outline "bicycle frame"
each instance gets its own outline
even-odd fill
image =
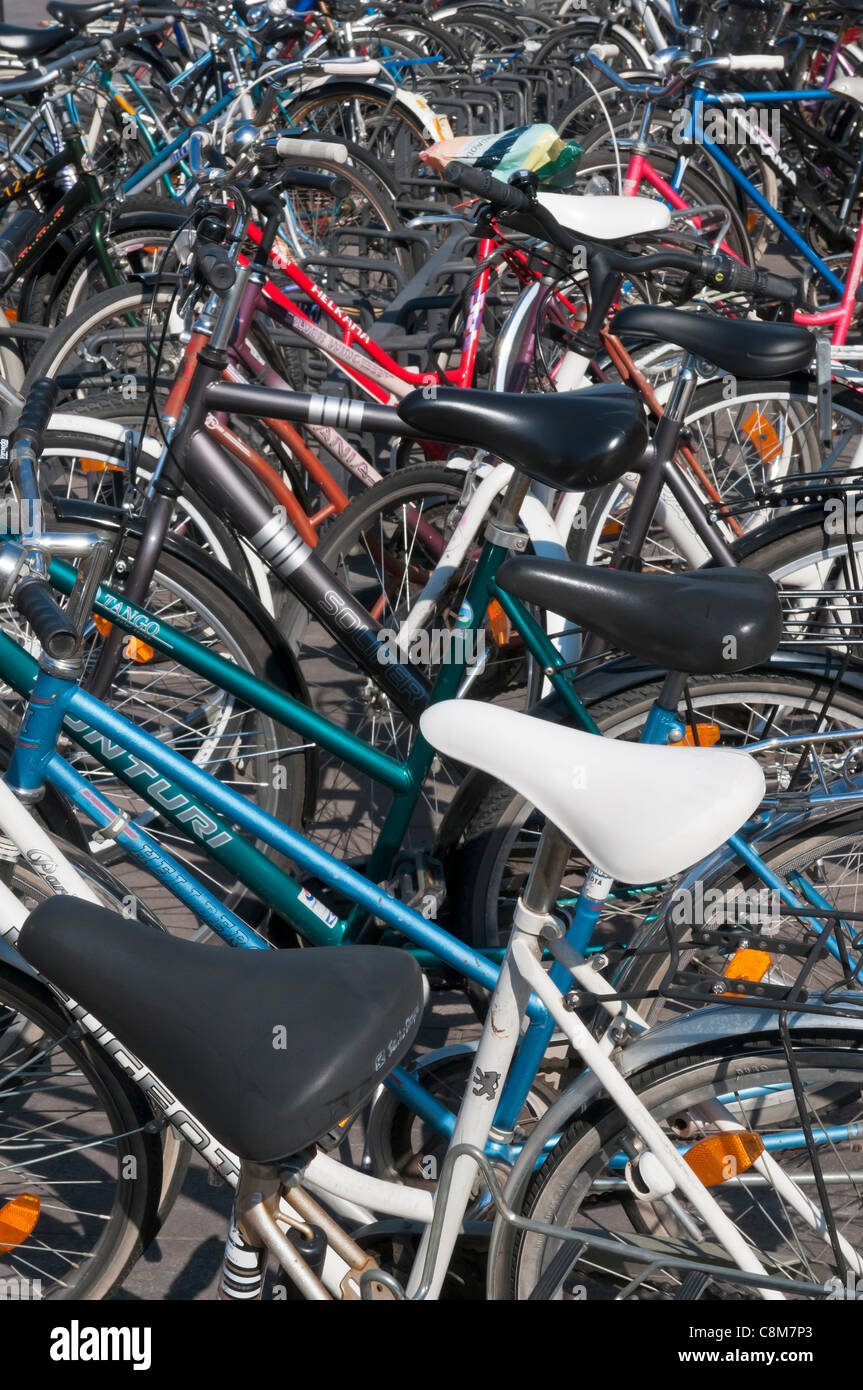
[[[705,129],[704,110],[714,107],[780,106],[790,101],[813,101],[837,100],[835,94],[820,88],[797,91],[773,91],[712,94],[699,80],[692,87],[692,101],[681,133],[683,139],[696,143],[723,170],[736,186],[783,235],[839,296],[844,295],[845,285],[790,224],[767,200]],[[676,211],[686,212],[689,206],[680,192],[688,161],[685,156],[679,157],[672,181],[667,181],[652,167],[646,149],[636,149],[630,156],[621,191],[626,196],[637,196],[641,182],[646,182]],[[762,154],[768,159],[780,178],[797,186],[796,180],[768,139],[758,143]],[[638,97],[639,86],[623,81],[604,63],[595,57],[594,64],[614,85]]]
[[[497,1098],[497,1084],[485,1085],[484,1077],[506,1078],[505,1094],[509,1094],[525,1046],[516,1054],[524,1014],[544,1031],[560,1025],[600,1085],[606,1089],[727,1250],[736,1266],[753,1274],[762,1298],[781,1297],[781,1284],[765,1278],[763,1268],[740,1235],[621,1076],[604,1047],[565,1006],[559,987],[538,966],[539,947],[536,935],[517,924],[496,985],[492,1007],[476,1057],[476,1083],[466,1094],[452,1133],[451,1145],[487,1144],[496,1115],[487,1102]],[[356,1173],[319,1155],[308,1166],[304,1177],[340,1210],[356,1216],[356,1198],[374,1210],[425,1222],[426,1229],[407,1294],[437,1295],[466,1210],[473,1178],[473,1163],[457,1157],[437,1226],[433,1256],[428,1261],[430,1228],[437,1207],[429,1195]],[[31,795],[42,775],[68,788],[78,775],[60,772],[63,760],[47,746],[57,734],[65,712],[99,713],[113,733],[133,729],[76,688],[44,671],[39,674],[9,772],[9,778],[32,776]],[[234,1186],[241,1176],[237,1160],[182,1106],[181,1102],[82,1007],[58,991],[72,1013],[202,1156]],[[0,783],[0,832],[7,834],[53,891],[68,891],[91,902],[98,900],[17,799],[8,783]],[[358,895],[375,894],[377,913],[414,941],[439,945],[445,934],[291,832],[295,862],[308,858],[333,879],[340,878]],[[814,1230],[824,1233],[819,1211],[778,1169],[769,1155],[761,1161],[773,1180],[787,1189],[783,1193]],[[0,884],[0,936],[13,945],[25,912],[6,886]],[[114,809],[84,784],[82,801],[91,817],[101,803],[108,816]],[[528,981],[543,997],[549,1013],[547,1023],[529,993]],[[149,745],[155,760],[161,745],[137,734],[129,742]],[[396,1073],[390,1081],[409,1104],[412,1097]],[[846,1255],[857,1273],[863,1266],[850,1247]],[[445,952],[466,955],[449,937]],[[576,933],[569,932],[564,940],[575,949]],[[162,748],[169,761],[184,761]],[[585,984],[584,971],[577,965],[579,983]],[[501,1153],[501,1145],[492,1143],[491,1152]]]

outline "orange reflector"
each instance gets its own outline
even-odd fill
[[[751,983],[758,983],[771,967],[772,959],[768,952],[750,948],[739,948],[726,966],[722,976],[728,979],[745,980]],[[724,992],[724,997],[741,998],[747,997],[729,990]]]
[[[750,948],[739,948],[730,960],[723,972],[724,978],[743,980],[756,983],[761,980],[770,968],[772,962],[770,954],[764,951]]]
[[[494,640],[498,646],[503,646],[508,642],[511,635],[511,626],[502,607],[496,600],[491,600],[488,609],[488,620],[491,633]]]
[[[684,739],[678,744],[670,746],[679,746],[684,745],[706,747],[712,746],[720,741],[720,730],[718,724],[712,721],[706,722],[697,721],[693,731],[693,725],[687,725]]]
[[[83,473],[88,473],[108,471],[124,472],[124,465],[109,463],[94,458],[82,457],[80,460],[81,469]]]
[[[704,1186],[710,1187],[741,1175],[760,1157],[764,1150],[764,1143],[757,1133],[750,1131],[739,1131],[712,1135],[697,1142],[684,1155],[685,1160]]]
[[[153,647],[137,637],[131,637],[127,643],[124,652],[124,657],[128,660],[141,664],[145,664],[153,659],[155,653]]]
[[[93,623],[97,630],[103,637],[107,637],[111,629],[112,625],[108,619],[98,615],[93,615]]]
[[[781,446],[778,434],[774,426],[755,409],[750,414],[742,424],[742,430],[758,453],[762,463],[768,463],[780,454]]]
[[[13,308],[5,308],[4,311],[7,320],[14,322],[17,321],[17,309]]]
[[[40,1199],[36,1194],[23,1193],[0,1207],[0,1254],[6,1254],[27,1239],[35,1227],[40,1216]]]
[[[608,519],[603,526],[601,534],[603,538],[619,535],[623,529],[623,525],[620,521],[613,519]]]

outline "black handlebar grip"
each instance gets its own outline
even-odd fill
[[[49,423],[55,408],[58,394],[58,385],[55,379],[41,376],[34,384],[29,393],[17,425],[12,436],[12,445],[23,439],[29,439],[36,454],[40,452],[42,436]]]
[[[759,283],[758,292],[769,299],[793,303],[799,301],[801,294],[801,288],[799,280],[773,274],[766,271],[758,271]]]
[[[530,197],[519,189],[496,178],[488,171],[455,160],[449,162],[444,169],[443,174],[445,181],[488,201],[499,208],[514,211],[530,211],[534,205]]]
[[[800,286],[798,281],[762,270],[752,270],[726,255],[713,260],[719,262],[710,276],[710,283],[717,288],[751,294],[767,299],[794,302],[800,297]]]
[[[55,598],[50,585],[43,579],[31,578],[23,581],[15,591],[14,600],[17,610],[29,625],[38,639],[44,652],[49,656],[57,660],[69,659],[75,655],[79,643],[78,633]]]
[[[236,270],[233,262],[225,247],[215,243],[206,241],[196,244],[194,252],[194,261],[195,267],[202,280],[214,291],[218,293],[225,292],[233,286],[236,276]]]

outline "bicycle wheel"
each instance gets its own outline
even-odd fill
[[[140,1092],[87,1036],[77,1036],[77,1027],[42,983],[0,963],[0,1151],[2,1155],[1,1203],[27,1196],[38,1201],[38,1220],[26,1240],[0,1253],[0,1278],[7,1298],[104,1299],[111,1296],[155,1234],[161,1186],[161,1144],[152,1128],[153,1112]]]
[[[827,647],[859,657],[863,647],[863,620],[859,611],[863,593],[863,536],[846,533],[846,519],[844,513],[834,526],[834,515],[825,507],[821,508],[822,518],[813,525],[811,511],[804,512],[798,529],[772,542],[756,547],[757,533],[750,538],[749,550],[744,559],[745,566],[768,573],[779,587],[783,616],[783,640],[797,647]],[[856,523],[852,517],[850,525],[852,532]]]
[[[53,424],[45,431],[38,475],[43,498],[51,503],[74,499],[111,507],[121,506],[127,481],[125,429],[134,433],[136,446],[142,444],[136,477],[141,486],[148,484],[162,451],[158,440],[140,436],[145,413],[144,403],[126,402],[109,395],[87,401],[86,413],[56,416],[63,424]],[[235,533],[202,501],[186,497],[179,499],[171,536],[192,542],[251,586],[247,555]],[[110,421],[107,430],[94,422]]]
[[[125,884],[111,873],[93,854],[64,839],[64,832],[71,828],[65,823],[66,806],[51,806],[44,800],[39,803],[37,817],[51,835],[53,841],[105,906],[119,913],[128,913],[134,904],[138,918],[155,929],[164,930],[163,925],[146,904],[130,895]],[[166,1219],[181,1188],[191,1157],[191,1146],[169,1124],[161,1128],[161,1195],[155,1219],[157,1231]],[[30,911],[51,895],[47,882],[19,857],[7,870],[9,886],[18,900]],[[14,744],[17,724],[4,706],[0,714],[0,762],[5,770]],[[69,818],[75,814],[68,808]]]
[[[174,310],[176,287],[165,286],[157,292],[136,283],[113,290],[108,290],[83,304],[57,327],[33,358],[21,391],[25,396],[39,377],[46,376],[58,380],[60,402],[75,400],[83,404],[90,393],[101,395],[107,388],[125,389],[134,398],[145,398],[152,375],[158,367],[157,397],[165,395],[179,368],[184,349],[179,337],[183,322]]]
[[[612,61],[612,65],[621,70],[630,69],[640,69],[643,65],[643,58],[636,46],[628,44],[618,25],[612,31],[611,20],[585,16],[580,19],[556,25],[531,57],[531,65],[542,70],[555,60],[568,64],[572,64],[574,54],[586,52],[593,44],[600,42],[613,42],[620,52]],[[559,124],[558,129],[562,138],[569,138],[569,134]]]
[[[613,1239],[619,1246],[614,1252],[602,1252],[527,1231],[504,1236],[504,1249],[491,1296],[508,1299],[554,1300],[634,1298],[655,1301],[674,1299],[750,1299],[755,1291],[717,1273],[717,1265],[734,1268],[733,1262],[679,1190],[673,1206],[661,1199],[650,1203],[635,1201],[620,1171],[622,1156],[636,1152],[641,1139],[611,1102],[600,1100],[570,1122],[554,1150],[532,1180],[525,1195],[523,1214],[533,1221]],[[629,1077],[630,1085],[675,1145],[687,1147],[717,1130],[698,1114],[697,1107],[718,1100],[742,1126],[786,1144],[773,1150],[773,1158],[811,1201],[818,1203],[812,1167],[800,1134],[800,1116],[791,1088],[787,1057],[776,1037],[727,1038],[670,1057]],[[854,1136],[863,1110],[863,1059],[859,1051],[859,1034],[831,1033],[794,1036],[793,1057],[806,1098],[808,1120],[831,1141],[817,1144],[837,1231],[858,1251],[863,1237],[863,1198]],[[752,1170],[712,1187],[711,1194],[770,1275],[829,1289],[846,1287],[844,1269],[838,1269],[829,1243],[810,1230],[767,1179]],[[627,1242],[661,1242],[654,1268],[627,1255]],[[694,1279],[674,1268],[674,1256],[701,1264],[704,1272]]]
[[[688,444],[699,471],[695,475],[682,454],[677,455],[681,469],[706,506],[719,499],[733,508],[733,525],[723,519],[716,524],[727,543],[734,543],[769,522],[777,510],[758,500],[758,489],[785,477],[817,472],[826,467],[840,470],[850,467],[863,424],[863,408],[854,392],[837,391],[831,407],[832,446],[827,459],[818,438],[817,403],[814,387],[797,387],[788,382],[735,381],[724,376],[699,386],[685,420]],[[632,504],[632,484],[621,482],[589,493],[567,543],[572,558],[586,564],[608,564]],[[645,569],[658,570],[697,566],[708,559],[706,548],[665,492],[641,553]]]
[[[440,181],[420,164],[418,156],[428,145],[432,138],[419,118],[401,102],[392,99],[392,93],[361,83],[338,81],[327,84],[312,92],[298,94],[284,103],[285,115],[297,126],[310,125],[325,138],[349,141],[367,151],[390,170],[399,187],[418,178],[428,182],[430,187],[437,188]]]
[[[512,925],[512,913],[525,884],[545,822],[544,816],[517,792],[494,778],[474,774],[466,798],[466,827],[449,865],[448,892],[453,931],[476,948],[504,945]],[[819,688],[813,680],[767,672],[692,679],[689,684],[690,697],[702,741],[710,738],[727,746],[744,747],[763,738],[812,730],[828,687]],[[605,736],[638,741],[661,686],[656,682],[595,704],[590,710]],[[617,886],[608,902],[608,928],[616,940],[629,941],[664,897],[667,885]],[[852,691],[840,689],[833,699],[823,731],[863,727],[863,700]],[[588,864],[576,847],[571,854],[562,883],[559,905],[565,911],[575,904]],[[790,753],[779,750],[759,756],[770,788],[781,788],[789,783],[797,758]],[[688,726],[686,703],[681,699],[680,718]]]
[[[286,167],[296,167],[296,180],[284,192],[286,215],[283,226],[292,254],[309,269],[319,284],[335,294],[372,297],[394,292],[391,266],[394,261],[406,279],[416,270],[414,243],[397,237],[405,226],[395,204],[399,186],[393,181],[393,171],[369,149],[347,139],[348,163],[338,163],[321,155],[283,161]]]
[[[699,974],[708,990],[720,980],[750,921],[756,930],[763,928],[771,943],[771,964],[763,978],[766,983],[790,986],[793,980],[784,947],[815,944],[815,932],[798,918],[786,913],[774,896],[763,908],[757,897],[764,884],[739,862],[700,879],[702,902],[710,906],[716,892],[723,894],[723,906],[717,920],[728,927],[726,944],[692,943],[691,930],[695,923],[680,892],[671,891],[655,919],[633,943],[615,978],[616,986],[645,998],[636,1007],[652,1025],[688,1009],[687,1003],[655,995],[666,975],[671,937],[678,951],[679,969]],[[852,913],[860,910],[863,827],[860,811],[837,815],[820,824],[803,824],[760,853],[771,871],[801,897],[801,879],[813,887],[828,908]],[[841,982],[846,993],[854,987],[829,952],[812,966],[805,985],[815,994]],[[840,771],[850,745],[836,745],[833,760],[827,747],[821,766]],[[860,924],[852,920],[848,924],[849,946],[853,958],[853,941]]]
[[[159,270],[176,272],[178,263],[175,255],[164,263],[162,254],[176,242],[178,232],[189,220],[188,210],[170,200],[141,197],[128,200],[106,230],[106,250],[116,276],[116,285],[124,285],[143,276],[151,276]],[[54,328],[86,301],[111,288],[89,233],[62,260],[54,257],[39,264],[22,286],[19,307],[20,316],[27,321]]]

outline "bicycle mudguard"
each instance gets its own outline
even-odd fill
[[[4,966],[28,975],[37,980],[42,978],[39,974],[4,937],[0,937],[0,967]]]
[[[620,1051],[621,1071],[626,1077],[675,1055],[728,1038],[751,1037],[760,1033],[767,1039],[777,1036],[777,1013],[767,1010],[715,1004],[657,1025],[624,1046]],[[571,1117],[602,1095],[602,1086],[594,1074],[585,1072],[562,1093],[536,1123],[510,1172],[503,1194],[508,1207],[518,1211],[530,1179],[546,1145],[557,1134],[561,1133]],[[859,1046],[863,1048],[863,1021],[821,1013],[795,1015],[788,1025],[792,1035],[828,1031],[859,1035]],[[511,1225],[496,1215],[489,1247],[487,1299],[502,1299],[500,1270],[505,1269],[504,1242],[515,1233]]]

